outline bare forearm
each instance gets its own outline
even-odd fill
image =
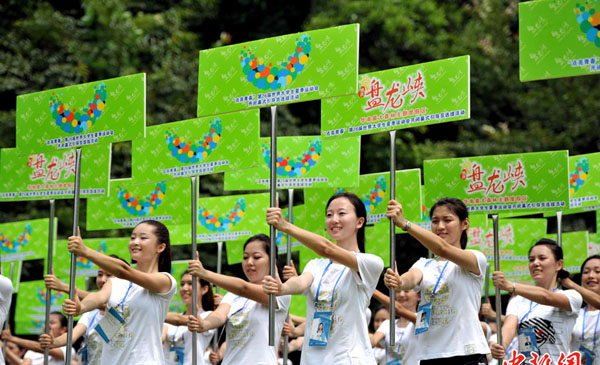
[[[293,237],[320,256],[327,257],[328,251],[332,248],[329,246],[335,246],[334,244],[325,238],[319,235],[296,226],[290,223],[287,227],[288,227],[284,233],[288,233]]]
[[[89,248],[86,248],[84,256],[101,268],[119,278],[128,279],[127,272],[131,269],[127,264],[120,260],[103,254]]]
[[[221,318],[217,315],[213,314],[211,314],[203,321],[203,325],[204,331],[206,331],[217,328],[221,326],[225,323],[226,319]]]
[[[40,353],[44,351],[41,347],[39,343],[39,342],[26,339],[15,336],[12,336],[7,340],[14,343],[20,347],[29,350]]]
[[[444,249],[447,244],[444,240],[430,231],[419,226],[420,225],[412,224],[408,232],[411,236],[418,240],[421,244],[432,252],[436,255],[444,257]]]
[[[176,326],[183,326],[187,325],[187,317],[188,316],[177,313],[172,312],[168,312],[166,317],[165,322]]]
[[[399,302],[395,301],[395,311],[396,315],[402,316],[412,322],[416,322],[416,313],[409,310],[400,304]],[[374,291],[373,297],[383,305],[389,308],[390,302],[390,297],[377,290]]]

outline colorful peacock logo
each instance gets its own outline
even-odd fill
[[[572,195],[584,184],[588,177],[589,171],[589,160],[585,157],[576,160],[576,166],[575,170],[571,173],[569,181],[570,193]]]
[[[222,216],[220,214],[210,211],[204,206],[200,205],[198,216],[201,224],[211,232],[226,232],[232,228],[243,219],[246,207],[246,203],[245,198],[241,197],[236,199],[234,208],[229,211],[226,215]]]
[[[57,305],[59,301],[63,299],[64,295],[62,292],[56,291],[52,291],[51,296],[51,305]],[[46,303],[47,292],[45,288],[37,288],[36,291],[37,296],[38,300],[43,304],[47,304]]]
[[[106,105],[107,93],[106,84],[102,83],[94,87],[95,91],[94,95],[88,106],[83,108],[81,112],[77,112],[73,107],[72,111],[69,106],[64,104],[60,99],[60,97],[54,93],[50,96],[50,110],[57,126],[67,133],[73,133],[78,134],[86,131],[90,129],[100,117]]]
[[[385,196],[387,185],[386,179],[382,176],[380,176],[375,179],[375,184],[373,188],[368,194],[362,196],[361,199],[366,207],[367,214],[371,212],[379,206]]]
[[[279,67],[275,66],[271,63],[265,64],[264,60],[259,58],[245,46],[240,52],[241,67],[249,82],[261,90],[277,90],[283,88],[295,80],[298,75],[302,72],[308,61],[311,50],[311,39],[306,33],[298,39],[293,53],[289,56],[287,61],[282,62]]]
[[[203,141],[193,142],[186,142],[182,137],[177,135],[174,129],[168,127],[165,136],[167,145],[171,155],[179,161],[187,164],[200,162],[207,158],[216,147],[220,140],[222,131],[222,121],[217,118],[210,121],[210,126],[208,131],[205,135]]]
[[[310,170],[318,161],[322,150],[321,142],[318,138],[310,141],[308,150],[302,155],[294,160],[291,160],[289,156],[284,158],[282,154],[278,154],[276,164],[276,171],[277,175],[290,178],[302,176]],[[263,158],[267,165],[270,166],[271,152],[269,146],[269,141],[264,141],[261,149]]]
[[[20,251],[30,240],[32,232],[32,226],[30,223],[26,223],[23,231],[20,235],[18,239],[13,239],[6,236],[5,234],[0,232],[0,244],[3,252],[8,253],[16,253]]]
[[[33,327],[34,328],[38,329],[42,329],[43,327],[44,322],[40,320],[36,319],[32,319],[31,323]]]
[[[592,6],[592,2],[597,4],[598,0],[587,0],[585,1],[580,1],[576,2],[575,9],[576,19],[580,26],[580,30],[586,35],[586,39],[600,48],[600,16],[599,11]]]
[[[94,263],[89,260],[86,258],[78,256],[76,260],[76,264],[78,268],[85,269],[90,269],[94,267]],[[101,241],[97,250],[97,251],[106,255],[107,245],[106,241]]]
[[[130,193],[124,185],[120,184],[117,187],[117,195],[122,208],[126,210],[130,215],[137,216],[147,216],[153,213],[160,205],[165,198],[166,190],[166,180],[158,183],[152,192],[144,199],[138,196],[137,197]]]
[[[427,222],[425,221],[431,221],[431,219],[428,214],[427,210],[426,205],[422,204],[421,207],[421,221]]]

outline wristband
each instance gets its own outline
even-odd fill
[[[513,289],[511,294],[515,294],[516,290],[516,286],[515,282],[512,282],[512,285]]]

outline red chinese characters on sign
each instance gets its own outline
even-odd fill
[[[418,70],[415,76],[409,75],[405,84],[399,81],[393,81],[390,87],[386,91],[380,80],[373,78],[366,78],[362,80],[359,92],[359,97],[364,98],[368,98],[366,104],[363,108],[364,111],[370,111],[376,109],[381,109],[382,113],[388,110],[397,110],[409,104],[413,104],[420,98],[427,99],[425,79],[422,72]]]
[[[483,196],[494,195],[501,195],[507,192],[507,185],[512,184],[508,188],[512,192],[516,191],[520,186],[527,187],[525,169],[521,161],[517,160],[514,165],[509,163],[505,171],[495,166],[489,176],[479,163],[467,161],[463,164],[460,177],[462,180],[470,182],[466,192],[469,194],[483,192]]]
[[[518,351],[513,350],[508,360],[503,361],[503,365],[547,365],[554,364],[550,357],[547,353],[542,355],[534,352],[531,353],[531,358],[525,363],[526,357],[522,354],[516,352]],[[577,351],[567,354],[561,352],[560,356],[556,365],[581,365],[581,353]]]
[[[59,181],[61,177],[65,179],[75,173],[75,154],[72,150],[64,153],[62,159],[55,156],[49,161],[48,161],[43,153],[31,155],[28,160],[27,166],[33,169],[30,178],[32,181],[41,180],[45,183],[49,181],[54,182]]]

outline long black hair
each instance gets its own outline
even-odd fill
[[[437,207],[445,206],[455,215],[459,218],[460,222],[462,222],[468,218],[468,210],[464,202],[458,199],[446,197],[439,200],[431,207],[430,212],[430,219],[432,218],[434,211]],[[466,229],[461,232],[460,244],[462,249],[466,249],[468,239],[467,235],[467,231]]]
[[[356,194],[348,192],[340,192],[342,193],[337,193],[331,196],[328,201],[325,208],[325,214],[332,201],[339,198],[346,198],[354,207],[357,218],[364,218],[364,222],[362,226],[358,229],[357,234],[357,239],[358,247],[360,252],[365,252],[365,228],[367,221],[367,217],[365,205],[362,201]]]
[[[139,223],[136,227],[142,224],[146,224],[150,225],[154,228],[154,232],[152,232],[156,235],[159,244],[163,243],[167,244],[165,248],[159,255],[158,264],[158,268],[159,272],[164,272],[171,273],[171,252],[170,237],[168,229],[164,224],[158,221],[154,220],[146,220]]]

